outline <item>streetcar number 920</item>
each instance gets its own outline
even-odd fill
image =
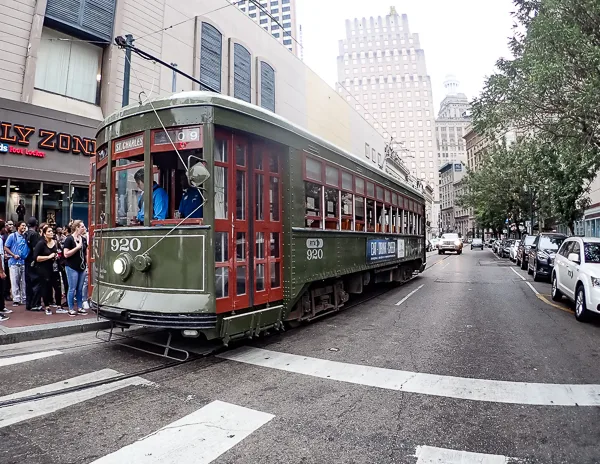
[[[308,249],[307,252],[307,259],[310,260],[319,260],[323,258],[323,250],[321,249]]]
[[[118,251],[123,252],[138,252],[141,248],[141,241],[137,238],[133,238],[129,239],[125,238],[118,239],[114,237],[111,241],[111,250],[114,252]]]

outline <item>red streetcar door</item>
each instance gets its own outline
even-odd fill
[[[226,132],[216,131],[215,138],[214,182],[215,190],[214,204],[215,212],[215,285],[217,314],[234,310],[250,307],[249,281],[248,210],[249,206],[248,199],[249,190],[248,183],[248,139],[242,136],[227,134]]]
[[[283,299],[282,268],[282,242],[283,238],[282,215],[281,158],[280,150],[273,146],[257,142],[254,146],[252,161],[253,201],[253,232],[254,236],[253,263],[253,304],[258,305]]]

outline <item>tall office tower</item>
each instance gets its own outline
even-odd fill
[[[459,93],[459,82],[454,76],[448,75],[444,83],[446,91],[446,96],[441,103],[439,112],[435,122],[437,145],[438,168],[447,163],[452,163],[455,161],[462,161],[466,166],[467,162],[467,152],[464,137],[467,133],[466,129],[469,125],[471,121],[470,112],[470,105],[467,96],[463,93]]]
[[[296,0],[229,0],[252,19],[281,42],[291,51],[298,56],[299,50],[296,40]]]
[[[437,200],[439,187],[438,182],[439,173],[436,157],[433,102],[430,78],[427,74],[424,51],[420,47],[418,34],[410,33],[407,15],[399,16],[393,6],[389,14],[383,17],[346,20],[346,37],[339,41],[338,72],[337,90],[346,97],[347,101],[379,130],[390,144],[398,153],[412,174],[433,187]],[[383,166],[382,160],[377,160],[365,149],[365,155],[373,162]]]

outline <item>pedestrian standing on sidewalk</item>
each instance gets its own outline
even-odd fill
[[[42,229],[42,239],[36,244],[33,255],[35,266],[32,310],[37,311],[45,309],[46,315],[52,315],[52,310],[50,306],[53,302],[52,297],[52,293],[53,289],[52,280],[58,273],[58,257],[56,241],[54,239],[54,233],[52,227],[45,225]],[[45,308],[41,307],[42,298]]]
[[[86,268],[86,262],[87,242],[85,238],[86,228],[81,220],[74,220],[71,229],[72,234],[68,236],[64,243],[64,254],[66,258],[66,269],[69,288],[67,296],[67,300],[69,308],[69,316],[75,316],[78,314],[87,314],[83,304],[83,298],[82,294]],[[78,310],[74,309],[75,298],[77,300]]]
[[[4,300],[11,300],[11,287],[9,266],[8,262],[9,258],[9,255],[5,253],[4,256],[4,271],[7,277],[4,282]],[[5,227],[5,231],[2,235],[3,241],[5,245],[9,235],[14,232],[14,224],[12,220],[7,220]]]
[[[2,237],[0,234],[0,322],[3,322],[9,319],[8,314],[12,313],[12,310],[7,309],[5,306],[4,291],[4,287],[7,277],[5,272],[4,257],[4,242]]]
[[[57,302],[57,306],[64,307],[62,302],[66,302],[66,296],[68,292],[68,281],[65,268],[66,268],[66,259],[64,255],[64,243],[67,237],[67,236],[64,232],[62,227],[57,227],[56,232],[55,241],[56,239],[59,255],[59,260],[60,276],[62,281],[63,291],[60,301],[61,302]]]
[[[26,240],[29,252],[25,260],[25,265],[24,269],[25,273],[26,308],[26,309],[31,311],[32,307],[31,303],[33,294],[33,282],[36,278],[36,271],[34,264],[33,251],[40,239],[40,234],[38,231],[38,220],[34,217],[30,217],[27,223],[28,230],[25,232],[24,236]]]
[[[25,259],[29,253],[29,249],[24,235],[26,230],[26,223],[20,220],[17,224],[17,231],[10,234],[4,246],[4,251],[9,257],[9,264],[12,292],[13,306],[17,306],[21,304],[26,304],[26,290],[25,267]]]

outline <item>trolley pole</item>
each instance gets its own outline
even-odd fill
[[[124,70],[124,82],[122,98],[122,106],[124,107],[129,104],[130,82],[131,64],[131,47],[134,41],[133,35],[127,33],[126,38],[126,44]]]
[[[175,69],[173,69],[172,74],[172,93],[176,93],[177,91],[176,89],[177,73]],[[173,68],[177,68],[177,63],[171,63],[171,65]]]

